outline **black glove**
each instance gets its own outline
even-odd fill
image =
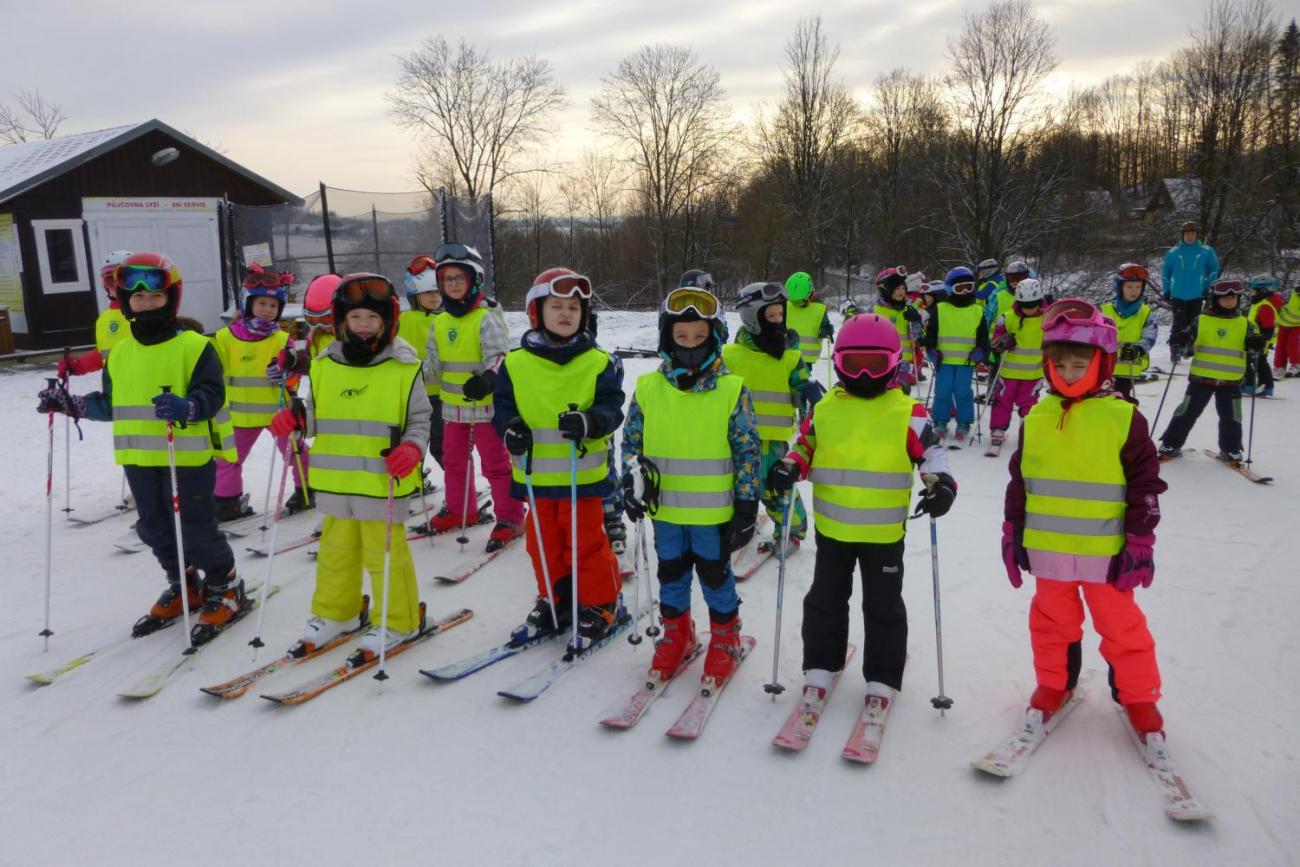
[[[503,441],[506,448],[509,453],[516,456],[526,455],[532,447],[533,441],[531,430],[521,417],[516,417],[508,422],[503,435]]]
[[[1172,360],[1176,360],[1186,355],[1186,351],[1189,344],[1189,339],[1187,334],[1184,332],[1172,336],[1170,340],[1170,345]]]
[[[557,427],[565,438],[575,442],[579,442],[593,437],[596,426],[595,421],[588,412],[576,410],[569,410],[559,414]]]
[[[770,469],[766,480],[767,486],[770,490],[783,494],[791,490],[799,479],[800,473],[797,465],[787,460],[781,460],[774,463]]]
[[[798,388],[799,413],[805,415],[826,395],[826,389],[821,383],[814,379],[810,379]]]
[[[635,522],[640,522],[644,517],[646,512],[644,503],[635,496],[635,480],[631,473],[623,475],[621,482],[624,512]]]
[[[1136,344],[1124,344],[1121,348],[1118,356],[1120,361],[1129,362],[1134,362],[1137,358]]]
[[[722,529],[724,546],[729,553],[744,547],[752,538],[755,531],[758,502],[753,500],[737,500],[734,504],[734,514],[728,523],[724,525]]]
[[[496,377],[495,371],[485,370],[469,377],[463,385],[463,396],[467,399],[473,401],[482,400],[492,394]]]
[[[910,305],[904,309],[904,319],[909,322],[917,323],[921,322],[921,317],[919,311]]]
[[[948,513],[956,496],[956,487],[955,482],[951,476],[945,473],[938,473],[936,482],[921,492],[917,507],[917,514],[929,514],[934,517],[940,517]]]
[[[1262,334],[1256,333],[1251,333],[1246,336],[1245,341],[1245,348],[1247,352],[1254,353],[1262,352],[1267,347],[1267,340]]]

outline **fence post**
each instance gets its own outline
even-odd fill
[[[323,182],[319,182],[320,198],[322,213],[322,218],[328,265],[330,273],[337,274],[333,249],[326,187]]]
[[[378,228],[376,207],[372,204],[372,225],[374,244],[375,273],[382,273],[382,268],[380,258],[379,232]]]

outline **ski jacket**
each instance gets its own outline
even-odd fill
[[[1199,241],[1189,244],[1181,242],[1168,250],[1163,260],[1161,290],[1165,299],[1194,300],[1203,298],[1207,290],[1219,275],[1220,266],[1215,249]]]
[[[426,344],[423,372],[426,381],[439,383],[443,403],[442,408],[444,421],[470,423],[491,421],[493,417],[491,396],[475,403],[462,398],[463,384],[473,374],[488,370],[496,372],[510,348],[508,329],[501,308],[480,295],[464,315],[457,316],[457,306],[444,302],[446,312],[436,316]]]

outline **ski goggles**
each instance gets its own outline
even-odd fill
[[[1146,284],[1149,279],[1149,272],[1147,268],[1141,265],[1129,263],[1122,266],[1119,271],[1119,276],[1122,282],[1137,281]]]
[[[1235,295],[1239,296],[1245,294],[1246,290],[1246,285],[1241,280],[1222,280],[1214,283],[1209,290],[1210,294],[1218,296]]]
[[[535,284],[534,288],[545,287],[550,297],[590,299],[592,294],[592,286],[588,277],[576,274],[557,276],[542,284]]]
[[[1042,328],[1046,331],[1060,324],[1073,325],[1096,325],[1100,317],[1098,309],[1087,302],[1080,299],[1065,299],[1054,303],[1044,312]]]
[[[128,292],[142,291],[151,292],[160,292],[166,290],[168,282],[168,275],[165,270],[146,266],[131,266],[127,267],[119,267],[116,272],[116,283],[118,287]]]
[[[412,275],[417,276],[432,268],[436,268],[437,263],[432,257],[421,255],[413,258],[407,268],[407,273]]]
[[[719,301],[712,293],[702,289],[688,288],[678,288],[671,291],[664,300],[664,311],[670,314],[679,315],[692,310],[703,319],[716,319],[719,315]]]
[[[441,263],[453,261],[479,260],[481,257],[477,250],[467,245],[456,242],[442,243],[436,250],[433,257],[436,263]]]
[[[833,353],[835,367],[846,376],[855,379],[865,375],[873,379],[878,379],[891,373],[900,363],[902,352],[885,349],[846,348],[837,350]]]
[[[395,295],[395,291],[391,283],[382,276],[370,274],[361,274],[346,276],[336,289],[336,297],[340,298],[349,303],[359,303],[368,298],[381,301],[390,299]]]
[[[962,295],[969,294],[975,290],[975,282],[966,281],[952,284],[951,289],[952,293]]]
[[[901,285],[905,285],[907,273],[905,266],[898,266],[883,270],[877,276],[876,285],[891,290]]]
[[[280,275],[271,272],[263,271],[250,271],[244,277],[242,281],[243,288],[268,288],[272,289],[277,288],[281,285],[281,280]]]
[[[784,287],[776,283],[766,283],[741,293],[738,298],[737,306],[759,301],[766,303],[772,303],[782,300],[788,300]]]

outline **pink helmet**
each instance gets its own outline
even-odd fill
[[[1097,307],[1090,302],[1079,298],[1066,298],[1051,304],[1043,314],[1043,344],[1058,342],[1095,346],[1107,354],[1114,354],[1118,351],[1117,328],[1112,321],[1104,316]]]
[[[893,322],[875,313],[861,313],[845,320],[836,338],[833,351],[833,363],[840,376],[848,380],[857,380],[865,375],[874,380],[887,379],[886,387],[892,386],[897,376],[902,357],[902,346],[897,328]]]
[[[314,278],[308,285],[303,304],[303,314],[313,324],[328,324],[332,318],[332,305],[335,292],[342,278],[333,274],[325,274]]]

